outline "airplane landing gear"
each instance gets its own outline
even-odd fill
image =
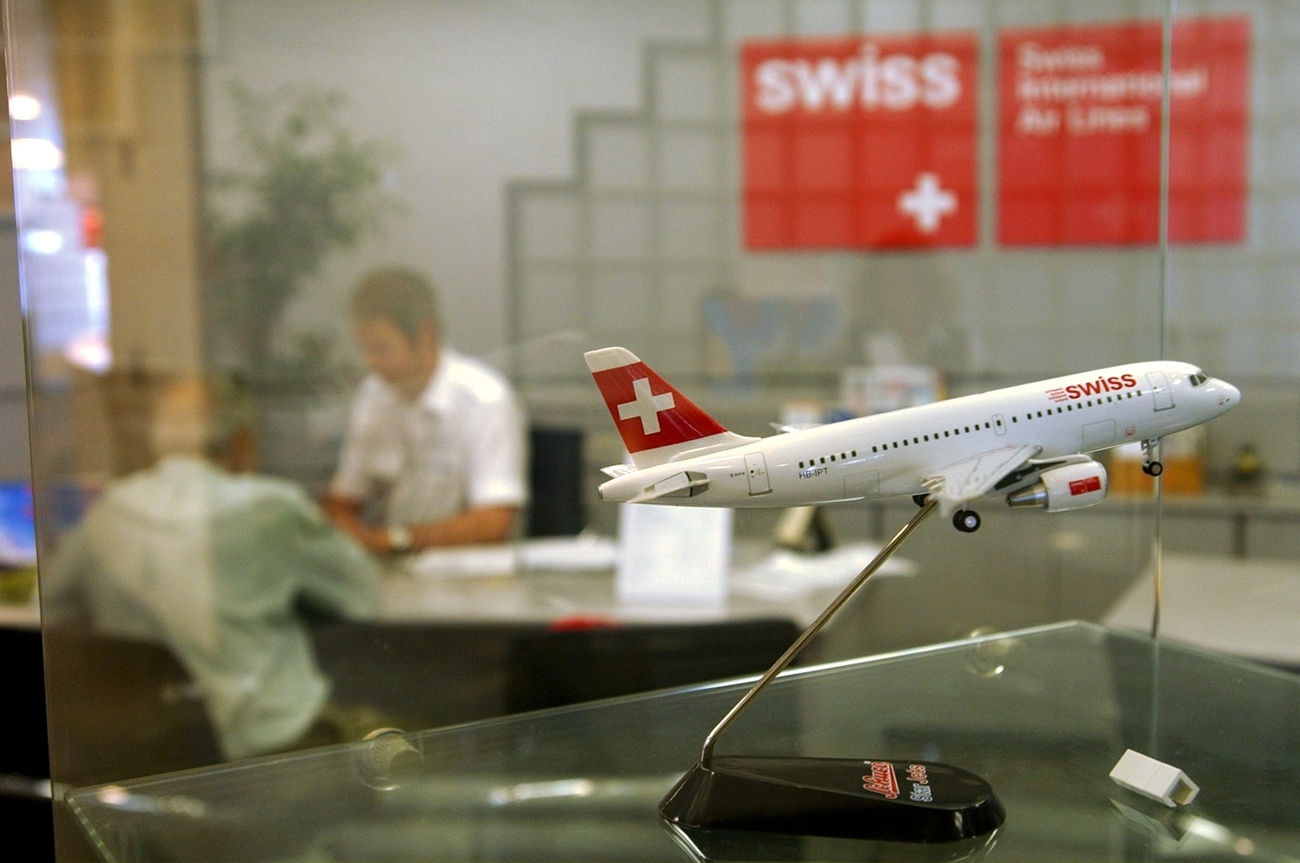
[[[955,528],[961,532],[972,533],[979,529],[981,522],[980,516],[973,510],[966,509],[959,510],[953,514],[952,521]]]
[[[924,507],[929,497],[929,494],[925,493],[911,495],[913,502],[919,507]]]
[[[1160,438],[1155,438],[1142,441],[1141,445],[1144,455],[1143,470],[1148,476],[1157,477],[1163,473],[1163,465],[1160,459]]]

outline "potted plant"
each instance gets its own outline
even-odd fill
[[[333,331],[281,332],[286,308],[330,256],[352,249],[403,207],[383,186],[384,169],[394,150],[386,142],[357,139],[339,117],[345,101],[339,92],[297,86],[262,95],[233,82],[226,90],[233,108],[231,166],[216,168],[208,175],[206,289],[209,328],[208,353],[211,365],[229,370],[249,391],[259,407],[262,468],[315,484],[334,460],[336,397],[353,376],[352,363],[341,357]]]
[[[345,98],[338,92],[297,86],[262,95],[236,82],[226,88],[233,107],[233,165],[211,171],[207,201],[208,268],[206,282],[211,323],[210,351],[222,366],[232,366],[258,388],[308,385],[303,376],[321,377],[334,369],[332,337],[315,332],[300,336],[287,352],[275,345],[286,306],[331,255],[353,248],[381,227],[385,218],[401,210],[400,202],[382,187],[384,165],[392,155],[392,146],[380,141],[358,140],[339,119]]]

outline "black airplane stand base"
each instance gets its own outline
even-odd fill
[[[715,758],[709,768],[699,764],[686,773],[660,805],[660,814],[670,822],[691,828],[745,830],[783,834],[926,843],[955,842],[980,836],[1001,826],[1006,814],[987,782],[972,773],[949,765],[915,761],[889,761],[837,758],[724,756]]]
[[[706,738],[699,763],[686,773],[660,803],[659,814],[674,826],[707,830],[745,830],[797,836],[804,835],[921,843],[957,842],[990,833],[1004,823],[1005,811],[986,781],[973,773],[942,763],[861,758],[834,758],[751,756],[713,757],[715,741],[743,711],[791,662],[859,588],[873,575],[937,505],[931,500],[914,516],[738,702]]]

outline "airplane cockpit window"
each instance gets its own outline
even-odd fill
[[[1193,387],[1197,387],[1203,384],[1208,380],[1208,376],[1201,372],[1193,373],[1188,379]]]

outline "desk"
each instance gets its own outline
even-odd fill
[[[371,742],[112,785],[77,789],[67,797],[75,818],[106,861],[157,859],[503,860],[844,859],[987,860],[1294,859],[1300,851],[1300,678],[1266,668],[1077,622],[787,673],[719,741],[719,753],[931,758],[970,768],[990,781],[1009,813],[993,843],[977,847],[876,845],[852,841],[780,839],[753,834],[672,835],[657,818],[656,802],[696,759],[703,736],[748,686],[744,682],[696,687],[409,735],[401,758]],[[1176,813],[1114,785],[1107,773],[1127,747],[1176,764],[1202,788],[1193,805]]]
[[[624,601],[617,594],[612,545],[570,548],[572,569],[561,571],[563,545],[547,543],[433,554],[395,566],[384,576],[380,617],[370,622],[346,621],[313,626],[316,654],[340,702],[376,706],[402,728],[427,728],[544,707],[760,672],[770,666],[875,554],[875,547],[849,544],[828,554],[787,559],[764,542],[736,544],[731,589],[725,601],[711,603]],[[889,572],[910,572],[906,561],[893,561]],[[813,658],[829,642],[820,640],[804,659]]]
[[[1260,557],[1283,558],[1294,557],[1300,548],[1300,493],[1289,485],[1278,485],[1260,494],[1231,494],[1216,490],[1196,495],[1164,494],[1160,503],[1166,531],[1166,547],[1212,555],[1227,554],[1240,558]],[[1153,509],[1154,501],[1150,496],[1112,495],[1106,506],[1086,511],[1095,514],[1125,510],[1134,514]]]
[[[1293,669],[1300,669],[1300,566],[1289,562],[1173,554],[1165,554],[1161,560],[1162,588],[1160,636]],[[1108,625],[1147,633],[1150,629],[1154,602],[1154,572],[1150,569],[1126,591],[1101,620]]]
[[[554,623],[568,620],[619,623],[684,623],[778,617],[793,620],[801,629],[811,623],[831,600],[874,556],[878,546],[852,543],[820,555],[773,552],[768,542],[739,542],[734,546],[731,588],[724,603],[623,601],[617,594],[615,580],[615,551],[611,540],[585,540],[525,542],[519,545],[434,553],[393,566],[384,578],[379,619],[388,623]],[[894,560],[880,575],[912,573],[915,567],[903,560]]]
[[[831,579],[805,578],[805,589],[782,594],[742,589],[742,577],[769,559],[767,544],[737,546],[737,574],[727,599],[714,603],[622,601],[616,589],[613,544],[598,541],[569,547],[551,542],[437,553],[394,565],[384,576],[380,613],[376,621],[341,621],[313,624],[313,638],[320,665],[333,682],[336,700],[379,708],[402,728],[427,728],[566,703],[756,673],[770,666],[871,556],[851,546],[844,561],[828,555]]]
[[[462,723],[540,707],[756,673],[774,661],[798,635],[801,618],[820,610],[817,598],[801,603],[733,596],[728,602],[706,607],[623,605],[616,600],[612,565],[564,572],[528,569],[515,574],[445,577],[394,570],[384,577],[382,612],[377,620],[312,619],[310,631],[319,665],[331,683],[335,702],[370,709],[380,714],[375,724],[420,729]],[[210,764],[217,758],[202,704],[177,663],[161,647],[106,637],[79,639],[61,638],[45,656],[50,676],[52,730],[58,740],[54,777],[86,784]],[[31,628],[20,632],[35,650],[41,645],[33,606]]]
[[[394,623],[549,623],[574,617],[619,623],[698,622],[779,616],[790,619],[802,628],[813,621],[828,601],[874,555],[874,545],[848,545],[803,565],[806,572],[793,572],[784,585],[762,568],[771,550],[766,542],[737,543],[733,588],[725,604],[620,602],[615,593],[613,548],[609,540],[598,539],[562,545],[548,540],[445,556],[442,573],[433,562],[391,565],[382,583],[379,621]],[[0,628],[40,629],[39,598],[35,593],[27,603],[0,605]],[[908,574],[915,568],[898,560],[882,574]]]

